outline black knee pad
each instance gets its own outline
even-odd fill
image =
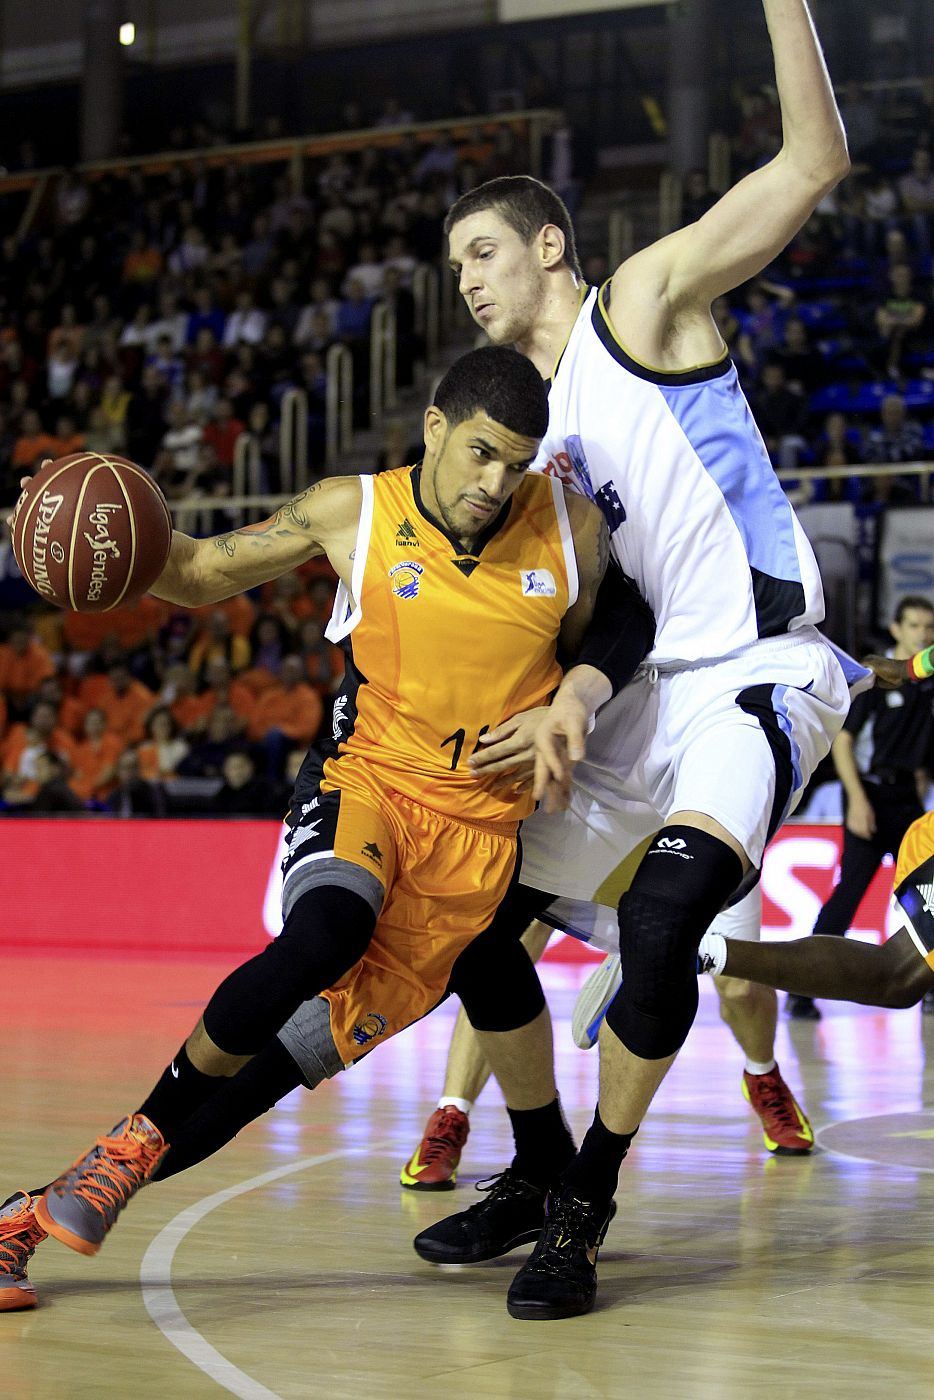
[[[460,998],[472,1026],[479,1031],[509,1031],[527,1024],[540,1014],[546,1003],[536,969],[520,939],[527,926],[552,902],[553,896],[516,885],[508,893],[489,927],[469,944],[455,961],[448,988]]]
[[[683,1044],[696,1014],[698,998],[695,956],[702,935],[742,879],[742,861],[725,843],[708,833],[687,826],[664,827],[641,862],[628,892],[619,901],[619,918],[622,985],[605,1018],[609,1027],[632,1053],[644,1059],[662,1059],[676,1052]]]

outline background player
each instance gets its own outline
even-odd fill
[[[741,181],[698,221],[630,257],[599,292],[582,287],[569,217],[553,194],[530,179],[495,181],[461,197],[447,216],[450,259],[473,317],[495,342],[516,344],[550,380],[549,427],[538,463],[592,497],[607,515],[614,555],[657,615],[657,639],[643,674],[602,710],[571,789],[566,767],[551,754],[553,782],[539,787],[571,802],[567,813],[535,814],[524,842],[523,881],[558,894],[589,901],[627,852],[638,856],[631,885],[618,904],[623,982],[601,1029],[600,1102],[578,1156],[567,1170],[543,1160],[552,1188],[539,1244],[508,1290],[510,1315],[530,1319],[568,1317],[590,1309],[596,1293],[595,1264],[622,1162],[649,1104],[690,1029],[697,1007],[695,952],[706,926],[760,866],[763,851],[844,721],[850,683],[867,684],[868,673],[838,656],[814,629],[823,616],[823,597],[814,556],[774,475],[710,311],[714,299],[764,269],[849,168],[845,135],[805,0],[762,0],[774,54],[784,138],[779,155]],[[518,1183],[507,1169],[498,1195],[421,1233],[414,1246],[423,1257],[454,1263],[471,1258],[477,1234],[509,1241],[544,1217],[542,1183]],[[604,678],[581,666],[567,675],[537,735],[544,755],[559,738],[580,761],[587,720],[610,694]],[[482,1035],[482,1047],[503,1087],[544,1112],[549,1088],[536,1082],[545,1052],[530,1053],[531,1033]],[[464,1003],[474,1025],[483,1009]],[[512,1118],[518,1144],[525,1128]]]
[[[813,934],[843,937],[851,925],[862,898],[886,853],[895,855],[909,826],[923,814],[923,797],[930,780],[931,748],[934,735],[934,681],[926,680],[902,690],[886,690],[876,687],[856,699],[831,751],[845,797],[845,818],[839,881],[816,919]],[[891,659],[904,663],[934,640],[934,606],[925,597],[909,596],[899,601],[889,629],[895,644]],[[821,1014],[811,997],[794,995],[788,997],[787,1011],[793,1018],[817,1020]],[[717,930],[729,937],[729,929]]]

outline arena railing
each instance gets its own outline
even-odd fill
[[[781,471],[777,473],[779,480],[788,485],[811,481],[874,477],[893,477],[916,476],[921,479],[921,504],[931,504],[931,479],[934,474],[934,462],[915,461],[897,464],[866,464],[850,467],[804,467],[791,471]],[[247,523],[249,513],[255,510],[270,514],[288,501],[294,492],[253,494],[239,492],[240,482],[249,480],[249,468],[245,466],[243,476],[237,475],[236,466],[232,482],[233,491],[230,495],[211,498],[195,495],[172,503],[173,513],[196,512],[201,515],[222,512],[227,516],[237,512],[242,515],[241,523]]]

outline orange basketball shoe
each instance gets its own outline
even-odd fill
[[[755,1076],[744,1070],[742,1090],[744,1097],[758,1115],[764,1130],[764,1143],[768,1151],[776,1155],[804,1155],[811,1152],[814,1146],[814,1135],[809,1121],[788,1087],[776,1065],[770,1072]]]
[[[95,1255],[120,1212],[149,1178],[163,1156],[167,1146],[157,1128],[144,1115],[136,1114],[116,1124],[110,1135],[98,1138],[93,1148],[48,1187],[43,1197],[36,1202],[36,1215],[42,1227],[59,1241],[86,1255]]]
[[[399,1184],[410,1189],[436,1191],[453,1189],[456,1183],[456,1169],[469,1133],[469,1117],[455,1106],[448,1104],[435,1110],[428,1121],[422,1141],[411,1159],[402,1169]]]
[[[47,1233],[37,1221],[34,1210],[35,1202],[27,1192],[17,1192],[0,1206],[0,1311],[7,1311],[34,1308],[38,1301],[35,1288],[27,1276],[27,1265],[37,1245],[46,1238]]]

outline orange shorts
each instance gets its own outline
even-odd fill
[[[927,812],[910,826],[902,839],[897,856],[893,896],[895,906],[920,954],[934,971],[934,812]]]
[[[337,1051],[346,1065],[360,1056],[374,1041],[393,1035],[430,1011],[445,994],[453,964],[461,950],[489,925],[510,884],[517,860],[517,833],[466,824],[436,813],[391,790],[377,795],[347,787],[324,793],[292,815],[288,852],[283,863],[283,905],[286,913],[296,898],[320,885],[344,886],[368,899],[378,916],[375,931],[365,956],[334,986],[321,993],[329,1003],[331,1031]]]

